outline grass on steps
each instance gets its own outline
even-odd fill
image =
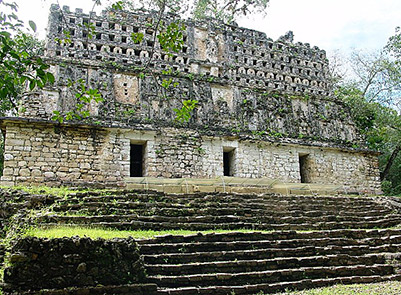
[[[256,232],[253,230],[213,230],[201,231],[179,230],[168,230],[160,231],[146,230],[142,231],[138,230],[128,231],[109,229],[69,226],[58,226],[60,227],[42,228],[32,228],[27,230],[24,236],[33,236],[43,238],[57,238],[77,236],[84,237],[88,237],[93,239],[100,238],[107,239],[132,237],[138,239],[147,239],[162,235],[192,235],[200,232],[204,234],[211,233],[245,232]],[[272,231],[263,231],[267,233]]]
[[[401,294],[401,282],[395,281],[390,281],[392,282],[387,282],[368,284],[338,285],[336,285],[329,287],[321,288],[305,290],[301,291],[289,291],[277,294],[275,295],[396,295]],[[260,293],[256,295],[261,295],[264,293]]]
[[[254,232],[271,233],[275,230],[255,230],[247,229],[225,230],[220,229],[199,231],[183,230],[163,230],[159,231],[151,230],[120,230],[108,228],[103,228],[86,226],[69,226],[61,225],[63,226],[58,226],[46,228],[38,227],[33,227],[26,230],[24,236],[32,236],[40,238],[59,238],[76,236],[92,238],[92,239],[101,238],[105,239],[120,238],[125,238],[132,237],[136,239],[151,239],[157,236],[170,235],[182,235],[180,236],[194,235],[200,233],[204,234],[215,233],[223,233],[238,232],[249,233]],[[297,233],[302,233],[313,232],[316,230],[296,230]],[[386,228],[389,229],[396,229],[399,227]]]
[[[11,187],[5,186],[0,186],[1,189],[10,189],[19,190],[35,195],[37,194],[42,195],[52,195],[62,197],[64,197],[70,194],[81,192],[105,192],[110,191],[112,190],[108,190],[90,189],[91,188],[85,189],[77,189],[66,187],[58,187],[38,186],[34,186],[30,187],[26,186],[15,186]]]

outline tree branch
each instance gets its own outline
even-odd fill
[[[380,180],[382,181],[385,179],[389,172],[398,154],[401,149],[401,146],[399,145],[398,144],[394,150],[393,150],[392,154],[389,159],[384,170],[380,174]]]

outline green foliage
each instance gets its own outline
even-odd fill
[[[389,40],[383,50],[375,52],[368,52],[356,51],[352,52],[350,60],[350,67],[353,71],[352,79],[344,80],[337,80],[337,86],[336,95],[346,103],[350,110],[352,117],[361,133],[365,136],[367,146],[371,149],[379,150],[381,154],[379,157],[379,164],[381,172],[381,178],[384,179],[382,187],[383,191],[388,194],[401,194],[401,153],[399,152],[401,147],[401,122],[400,109],[401,103],[400,99],[401,87],[401,31],[398,26],[394,35]]]
[[[123,10],[125,6],[125,5],[124,1],[118,1],[116,2],[111,4],[111,9],[118,10]]]
[[[187,122],[190,120],[192,111],[197,107],[198,103],[198,101],[196,100],[192,100],[188,99],[190,100],[185,100],[181,103],[183,104],[181,109],[173,108],[175,109],[173,109],[176,114],[176,121],[178,121],[182,123]]]
[[[362,134],[366,136],[366,140],[369,148],[384,151],[392,145],[396,144],[401,138],[401,119],[397,112],[393,109],[376,102],[369,102],[359,89],[352,85],[346,85],[335,90],[336,95],[344,101],[349,108],[355,123]]]
[[[175,21],[170,23],[165,27],[161,21],[161,28],[160,32],[157,36],[157,38],[163,51],[167,52],[170,56],[172,51],[176,53],[182,50],[184,43],[183,34],[186,28],[184,24],[183,25],[179,19]]]
[[[89,191],[89,188],[84,190],[80,189],[74,189],[67,187],[58,187],[36,186],[28,187],[24,186],[13,186],[13,189],[17,190],[21,190],[30,194],[52,195],[54,196],[65,197],[71,194],[79,192]],[[92,189],[90,191],[102,192],[101,191],[103,190],[96,190]],[[0,187],[0,188],[5,189],[9,188],[1,185]]]
[[[193,73],[191,73],[187,75],[187,78],[191,80],[192,81],[194,81],[195,77]]]
[[[261,130],[263,131],[252,130],[251,132],[253,133],[251,134],[257,137],[261,137],[265,135],[266,133],[266,131]]]
[[[179,84],[177,81],[173,81],[173,78],[163,78],[160,85],[162,87],[166,90],[170,89],[171,87],[175,88],[179,86]],[[165,75],[172,75],[173,73],[173,72],[172,68],[169,68],[165,70],[162,70],[162,74]]]
[[[354,77],[351,81],[356,84],[367,101],[371,102],[375,101],[388,106],[394,106],[398,99],[401,88],[401,70],[400,65],[384,50],[375,52],[357,51],[351,52],[350,62]]]
[[[335,91],[335,95],[345,102],[348,107],[350,108],[352,116],[359,129],[364,133],[368,132],[373,126],[376,115],[376,110],[377,104],[367,102],[362,92],[355,84],[349,84],[339,87]]]
[[[401,140],[401,117],[395,110],[380,103],[369,101],[360,89],[355,84],[349,84],[337,88],[336,95],[345,102],[349,109],[356,125],[361,133],[365,136],[368,147],[372,149],[381,151],[382,153],[379,158],[380,170],[383,171],[388,162],[392,153],[396,146],[400,144]],[[401,194],[401,160],[399,155],[394,162],[387,177],[387,181],[383,187],[383,191],[388,194]]]
[[[135,2],[130,0],[121,0],[113,2],[110,5],[105,8],[108,11],[112,10],[116,11],[127,10],[131,10],[135,9]]]
[[[395,159],[385,179],[382,183],[382,188],[383,192],[389,195],[401,195],[401,178],[400,174],[401,168],[401,157],[399,154]],[[391,155],[391,150],[387,150],[379,157],[380,165],[382,167],[384,167],[387,163]]]
[[[137,44],[141,43],[144,37],[144,34],[142,32],[138,32],[136,33],[131,33],[131,38],[135,44]]]
[[[193,11],[191,13],[194,18],[202,20],[209,18],[213,18],[218,19],[226,23],[232,23],[238,16],[243,15],[245,16],[249,14],[256,13],[262,14],[265,13],[269,3],[269,0],[254,0],[250,1],[234,0],[195,0],[194,7]]]
[[[96,33],[95,30],[95,25],[93,23],[85,22],[84,21],[83,25],[79,24],[77,25],[84,28],[86,30],[84,31],[87,35],[87,38],[92,40]]]
[[[35,37],[21,31],[23,27],[22,23],[18,18],[16,14],[18,7],[15,3],[9,3],[1,1],[0,4],[1,9],[0,14],[0,114],[3,115],[8,111],[12,111],[16,112],[18,103],[24,96],[28,90],[32,91],[36,88],[42,88],[48,83],[54,83],[54,75],[48,71],[49,67],[39,56],[43,51],[43,43],[39,42]],[[29,24],[32,30],[36,31],[36,24],[30,20]],[[8,10],[12,11],[9,13],[4,13]]]
[[[173,82],[173,79],[171,78],[167,79],[163,79],[161,85],[161,86],[167,90],[168,89],[171,87],[175,87],[174,88],[179,86],[179,83],[177,82]]]
[[[63,33],[64,37],[60,39],[61,38],[55,38],[55,40],[58,44],[63,45],[67,45],[71,44],[72,40],[71,42],[71,34],[69,30],[63,30]]]
[[[395,59],[397,64],[400,65],[401,63],[401,28],[399,27],[398,26],[395,30],[395,34],[389,38],[389,40],[385,48],[390,55]]]
[[[65,121],[74,120],[80,120],[86,118],[90,116],[90,111],[89,113],[88,105],[93,101],[99,103],[103,101],[103,98],[97,89],[89,88],[87,87],[84,79],[80,79],[75,81],[69,80],[67,86],[75,92],[75,97],[77,102],[73,110],[69,111],[64,114],[59,111],[55,110],[53,112],[54,116],[51,119],[56,120],[61,123]]]

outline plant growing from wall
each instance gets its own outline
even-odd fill
[[[176,114],[176,118],[175,120],[182,123],[187,122],[190,120],[191,116],[191,114],[198,104],[198,101],[196,100],[187,99],[189,100],[185,100],[182,102],[182,106],[180,109],[174,108],[173,110]]]
[[[103,99],[101,95],[97,89],[87,87],[84,79],[79,79],[75,81],[69,80],[67,84],[68,87],[74,89],[76,102],[73,109],[69,111],[64,114],[56,110],[53,111],[54,115],[52,119],[60,122],[61,124],[65,120],[80,120],[86,118],[90,116],[90,112],[88,107],[92,101],[99,103],[103,101]]]

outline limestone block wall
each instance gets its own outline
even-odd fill
[[[168,127],[155,130],[143,125],[135,129],[107,128],[62,126],[35,122],[26,123],[10,121],[2,124],[6,134],[5,143],[3,181],[12,184],[45,184],[49,185],[76,184],[111,186],[124,186],[126,178],[131,176],[132,156],[131,151],[132,145],[142,146],[142,167],[141,176],[150,177],[179,178],[212,178],[224,175],[224,165],[229,165],[230,176],[249,178],[268,178],[286,182],[296,183],[303,182],[344,185],[345,189],[380,191],[380,184],[377,157],[373,153],[342,150],[325,147],[272,143],[258,139],[204,135],[194,130]],[[223,163],[224,152],[230,153],[229,163]]]
[[[62,183],[66,184],[80,182],[87,183],[108,182],[117,185],[123,185],[122,180],[126,175],[121,175],[124,170],[120,167],[129,164],[129,160],[123,157],[121,145],[119,141],[117,132],[94,128],[62,127],[55,125],[24,123],[9,123],[5,129],[4,169],[2,178],[3,182],[15,183],[58,184]]]

